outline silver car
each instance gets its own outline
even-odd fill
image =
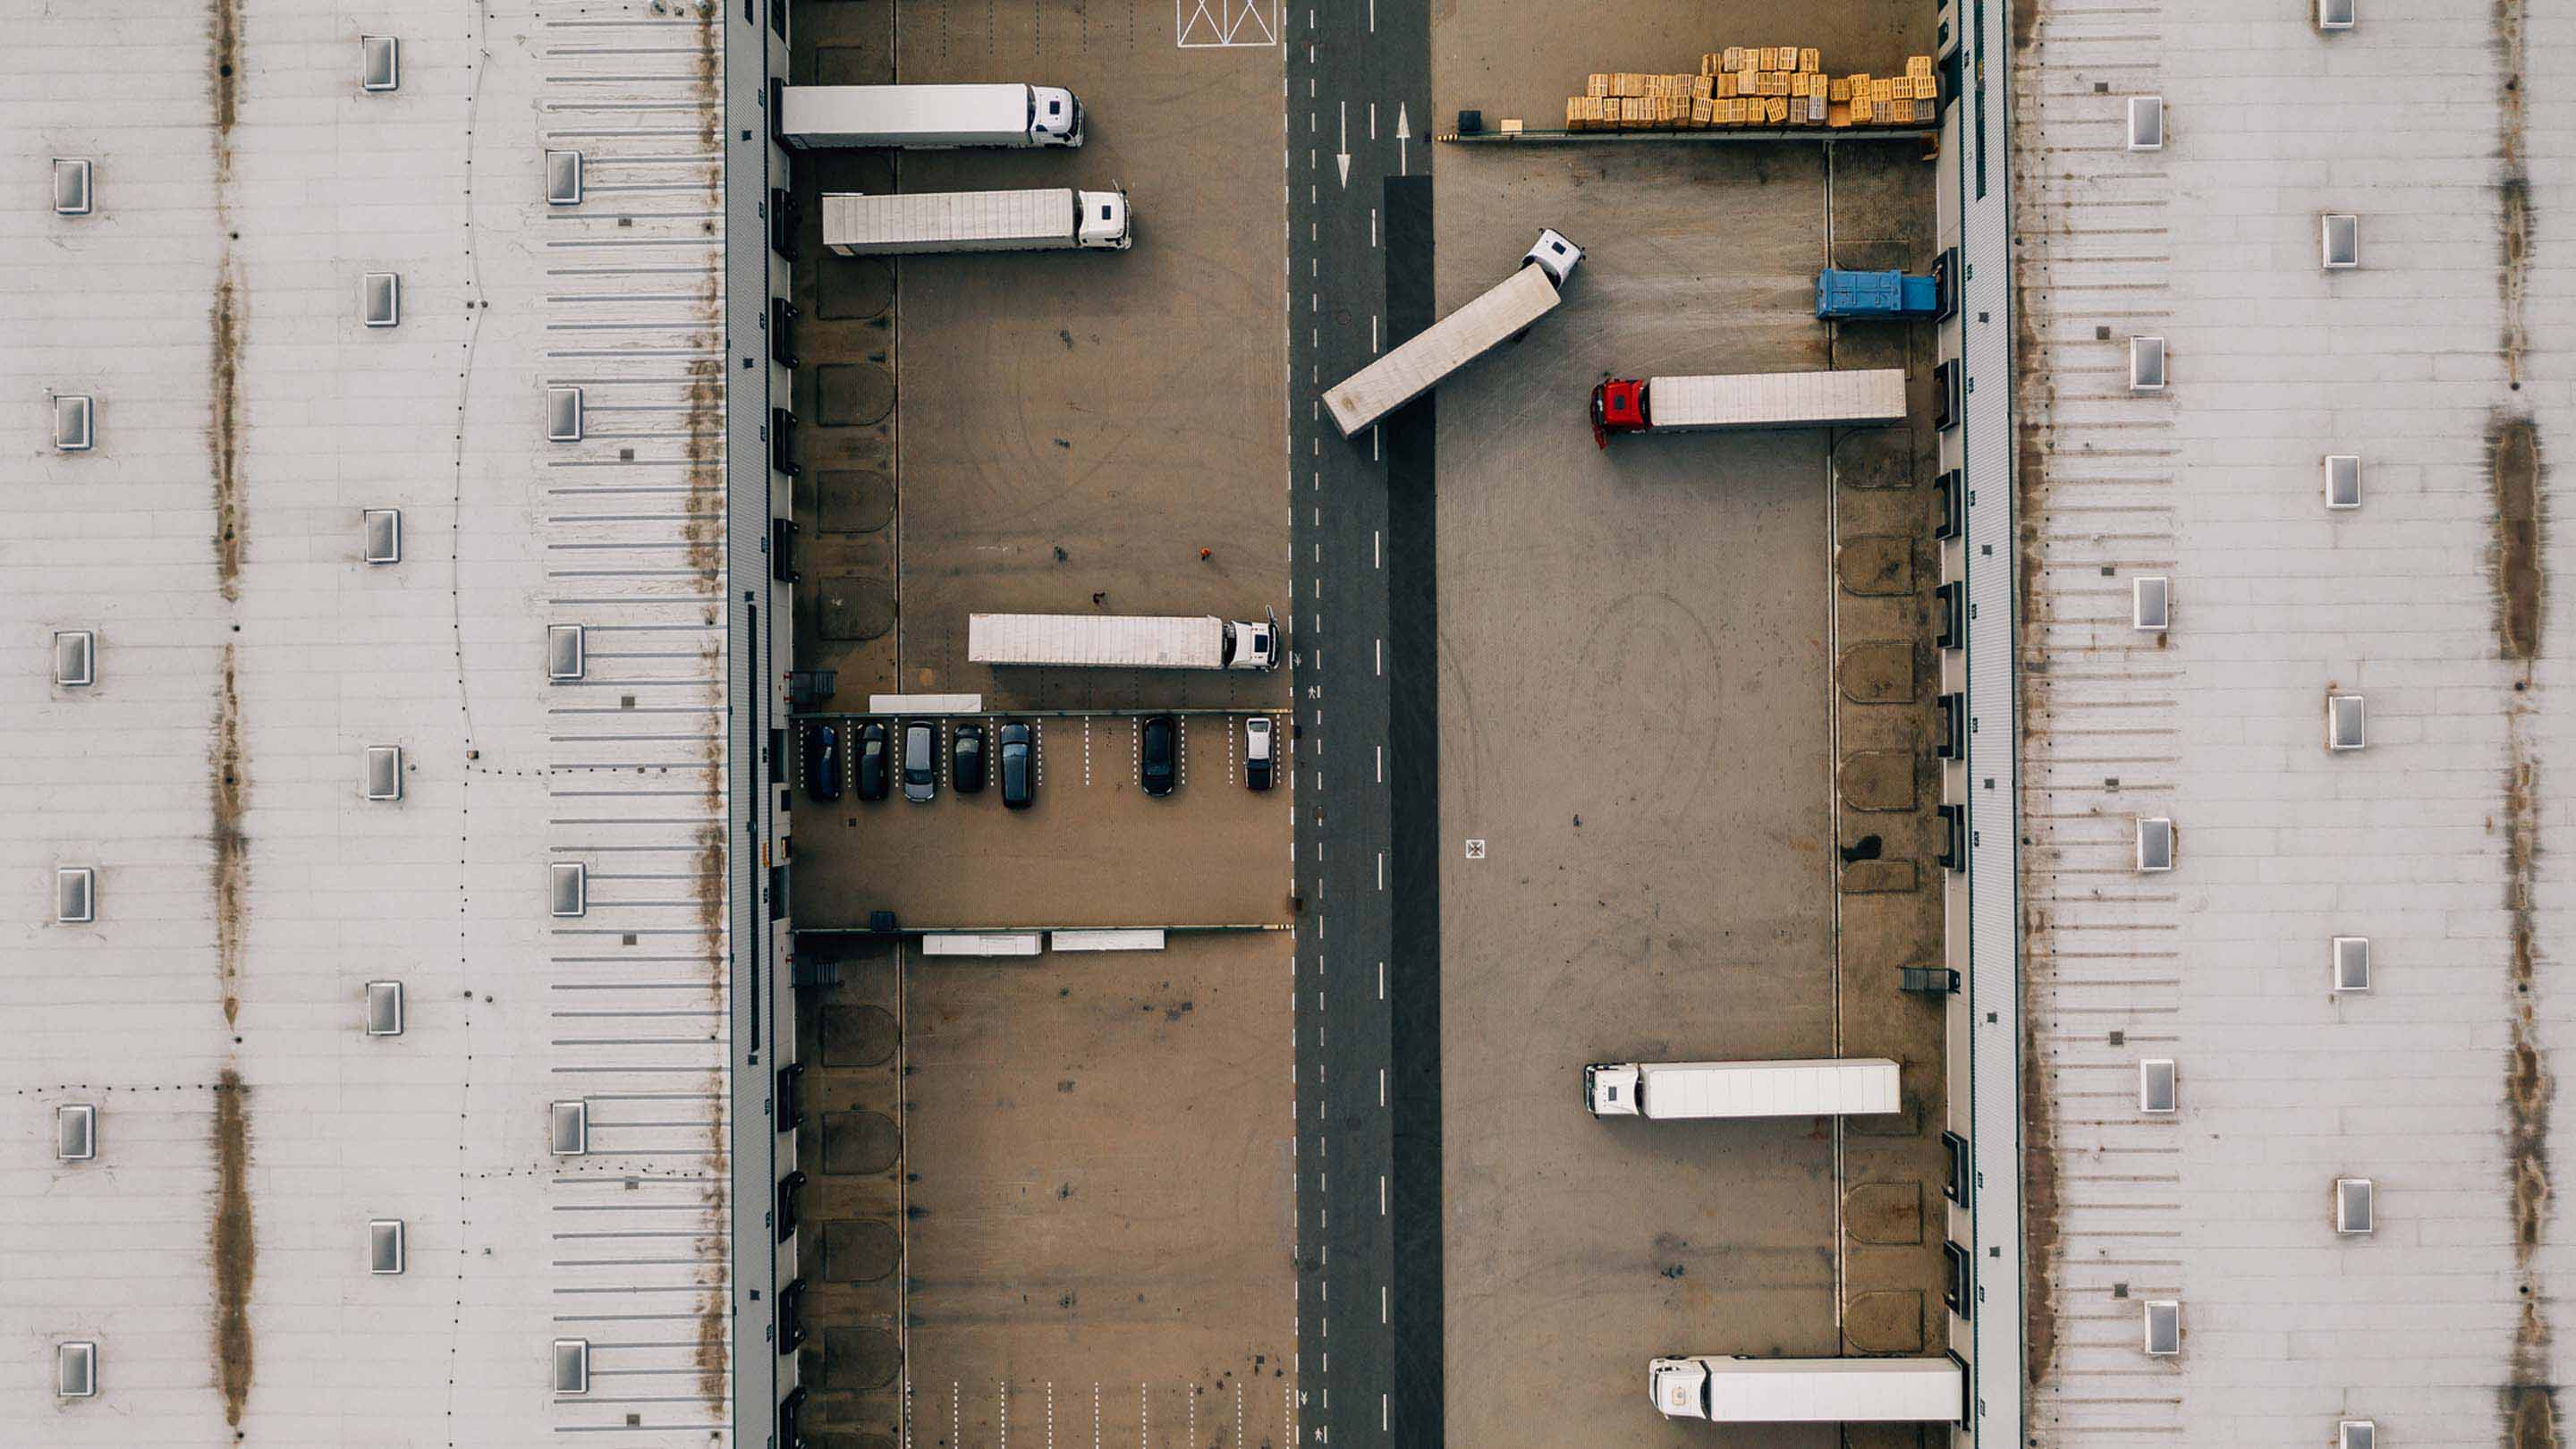
[[[930,803],[937,793],[937,728],[929,721],[910,721],[904,725],[902,759],[903,794],[909,803]]]

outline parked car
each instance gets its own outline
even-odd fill
[[[980,723],[959,723],[952,728],[952,754],[951,787],[959,793],[978,793],[983,789],[985,781],[985,727]]]
[[[858,737],[856,767],[856,792],[859,799],[865,801],[881,801],[887,798],[890,780],[889,733],[884,722],[870,722],[861,729]]]
[[[1141,724],[1140,776],[1142,787],[1149,796],[1170,796],[1176,784],[1178,741],[1178,722],[1173,715],[1164,714],[1146,717]]]
[[[1005,722],[999,728],[997,738],[1001,798],[1005,807],[1025,810],[1033,804],[1035,782],[1034,733],[1031,726],[1018,722]]]
[[[1245,721],[1245,778],[1248,788],[1257,791],[1268,791],[1274,785],[1274,723],[1268,716],[1252,716]]]
[[[937,750],[937,728],[932,722],[916,720],[905,723],[903,735],[903,794],[908,803],[928,803],[935,797],[937,790],[936,754]]]
[[[810,798],[822,802],[836,801],[841,797],[843,764],[840,727],[828,724],[807,726],[805,733],[806,756],[805,781]]]

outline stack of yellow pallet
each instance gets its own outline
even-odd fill
[[[1773,128],[1842,128],[1928,125],[1937,118],[1939,90],[1931,56],[1910,56],[1904,76],[1827,75],[1816,47],[1731,47],[1702,55],[1699,74],[1595,73],[1588,78],[1585,94],[1567,99],[1566,130],[1665,130],[1746,127]]]

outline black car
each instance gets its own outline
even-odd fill
[[[935,796],[937,788],[936,762],[937,732],[935,725],[926,721],[915,720],[906,723],[903,732],[903,793],[908,803],[929,803]]]
[[[1178,721],[1174,716],[1165,714],[1146,717],[1141,726],[1140,780],[1145,793],[1157,797],[1171,795],[1176,783]]]
[[[959,723],[953,729],[951,785],[959,793],[978,793],[983,789],[985,781],[985,727],[979,723]]]
[[[1001,797],[1005,807],[1024,810],[1033,804],[1035,780],[1034,767],[1034,734],[1030,725],[1009,721],[999,727],[997,739]]]
[[[843,791],[841,736],[840,727],[825,724],[808,726],[805,737],[806,749],[805,779],[809,797],[822,802],[838,801]]]
[[[870,722],[859,731],[856,764],[858,798],[864,801],[881,801],[887,798],[890,783],[889,732],[884,722]]]

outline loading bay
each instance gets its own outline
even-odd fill
[[[805,1187],[807,1439],[826,1448],[1027,1444],[1831,1444],[1834,1429],[1739,1436],[1654,1415],[1644,1365],[1656,1353],[1937,1354],[1943,1349],[1941,1010],[1896,988],[1898,967],[1939,959],[1941,917],[1930,607],[1936,557],[1930,336],[1910,324],[1828,327],[1808,309],[1817,267],[1929,267],[1933,169],[1912,143],[1436,149],[1431,116],[1547,116],[1591,66],[1693,67],[1700,51],[1774,30],[1823,48],[1834,68],[1889,69],[1933,47],[1929,9],[1726,16],[1670,2],[1593,15],[1578,58],[1534,0],[1460,0],[1424,21],[1349,3],[1227,16],[906,2],[797,12],[798,83],[1031,79],[1076,90],[1092,129],[1076,153],[808,153],[800,159],[798,668],[834,677],[799,725],[861,723],[874,693],[978,693],[982,723],[1031,722],[1043,771],[1032,810],[949,788],[926,805],[793,796]],[[1446,383],[1400,448],[1343,441],[1310,410],[1311,382],[1499,279],[1544,224],[1590,249],[1563,306],[1527,340]],[[1131,253],[852,260],[821,253],[819,191],[1109,184],[1131,187],[1139,236]],[[1904,365],[1916,418],[1891,430],[1591,440],[1582,404],[1600,376]],[[1896,1118],[1764,1123],[1595,1122],[1580,1103],[1580,1067],[1602,1059],[1896,1056],[1907,1104]],[[1254,620],[1273,608],[1296,656],[1276,674],[986,669],[963,658],[970,611],[1210,613]],[[906,931],[1166,928],[1163,950],[970,960],[867,929],[883,910]],[[1184,784],[1149,799],[1134,767],[1140,714],[1182,711]],[[1288,773],[1265,795],[1241,782],[1242,720],[1280,722]],[[1266,166],[1286,127],[1287,226]]]

